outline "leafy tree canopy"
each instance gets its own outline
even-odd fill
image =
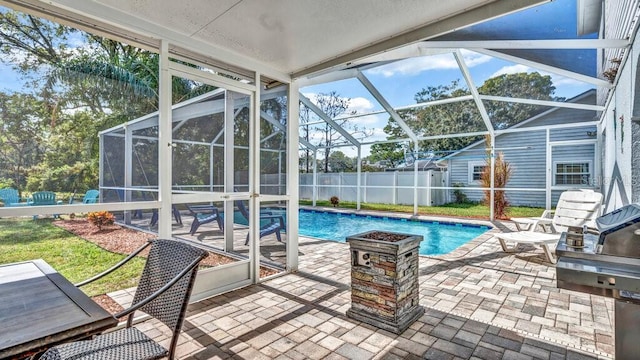
[[[432,136],[486,131],[486,127],[474,100],[461,101],[412,109],[398,112],[410,128],[419,136]],[[554,96],[555,89],[550,76],[533,73],[504,74],[487,80],[478,90],[479,94],[487,95],[544,100],[564,100]],[[537,105],[497,101],[482,101],[494,129],[505,129],[548,109]],[[447,85],[428,86],[415,95],[415,102],[420,103],[455,98],[471,94],[467,89],[462,87],[459,81],[454,81]],[[420,152],[442,152],[457,150],[481,139],[481,137],[447,138],[443,137],[420,142]],[[372,157],[378,160],[385,159],[395,161],[402,158],[403,150],[401,143],[372,145]],[[408,137],[393,119],[389,119],[388,125],[383,128],[389,140]]]

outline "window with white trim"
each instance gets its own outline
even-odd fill
[[[468,182],[471,183],[477,183],[481,181],[482,172],[483,172],[486,167],[486,162],[484,161],[471,161],[469,162],[468,163]]]
[[[591,185],[592,181],[592,165],[590,161],[574,161],[570,162],[554,162],[554,185]]]

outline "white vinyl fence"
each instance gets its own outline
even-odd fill
[[[365,172],[361,174],[361,201],[371,203],[399,204],[414,205],[414,172],[395,172]],[[328,200],[333,196],[337,196],[342,201],[357,201],[357,173],[317,173],[317,200]],[[449,202],[447,190],[438,188],[447,186],[446,171],[436,171],[430,170],[418,172],[418,181],[417,185],[418,195],[418,205],[427,206],[440,205]],[[313,200],[314,192],[313,173],[300,173],[299,191],[300,199]]]

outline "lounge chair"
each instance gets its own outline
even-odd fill
[[[496,234],[495,236],[499,241],[504,252],[512,252],[516,250],[519,244],[523,244],[527,243],[541,246],[547,261],[555,264],[556,260],[548,246],[556,244],[560,237],[562,231],[566,231],[567,227],[582,227],[585,225],[592,228],[596,227],[595,220],[601,214],[602,202],[603,198],[602,194],[593,191],[575,190],[562,192],[552,219],[544,218],[525,219],[528,224],[527,230],[505,233]],[[550,233],[537,231],[538,226],[549,226]],[[515,245],[511,247],[507,246],[507,242],[514,242]]]
[[[283,216],[279,215],[273,215],[273,213],[268,211],[260,211],[260,220],[268,220],[265,224],[260,227],[260,231],[259,236],[261,238],[268,235],[275,233],[276,237],[279,242],[282,242],[281,235],[281,231],[285,229],[285,224]],[[249,212],[242,200],[236,200],[236,205],[244,218],[249,222]],[[249,234],[247,234],[245,245],[248,245],[249,241]]]
[[[0,190],[0,199],[3,203],[5,207],[12,207],[28,205],[28,202],[21,202],[21,199],[17,190],[12,188],[4,188]]]
[[[220,215],[216,206],[212,205],[186,205],[186,206],[190,213],[194,218],[190,229],[190,233],[193,237],[201,225],[209,223],[216,221],[220,230],[223,230],[223,223]]]
[[[125,328],[97,336],[93,339],[62,344],[49,349],[39,358],[43,360],[83,359],[157,359],[165,357],[174,359],[176,347],[200,261],[208,256],[207,252],[181,241],[171,240],[151,240],[113,267],[94,277],[76,285],[82,286],[109,274],[130,260],[144,249],[151,245],[149,254],[133,299],[133,305],[114,316],[118,318],[128,316]],[[141,331],[132,326],[135,310],[140,310],[164,323],[172,332],[168,350],[156,342]]]

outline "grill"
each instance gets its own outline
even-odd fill
[[[560,288],[615,298],[614,312],[615,320],[615,347],[616,359],[637,359],[640,352],[640,204],[631,204],[604,215],[595,220],[600,234],[584,233],[582,244],[571,240],[567,244],[567,234],[563,233],[556,249],[557,261],[557,286]],[[568,244],[581,244],[581,246],[572,246]]]

